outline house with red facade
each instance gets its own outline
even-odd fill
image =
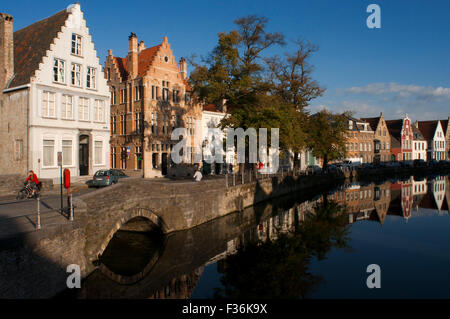
[[[412,148],[413,150],[413,131],[411,125],[411,121],[407,114],[404,119],[390,120],[385,122],[387,126],[391,137],[391,161],[408,161],[413,159]]]

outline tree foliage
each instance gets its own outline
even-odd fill
[[[224,99],[230,116],[221,122],[221,127],[262,128],[280,128],[280,147],[298,152],[309,146],[307,138],[316,138],[318,134],[308,134],[308,129],[317,127],[308,123],[316,119],[309,119],[307,108],[311,100],[322,95],[325,91],[312,77],[313,67],[309,61],[312,54],[317,51],[317,47],[308,42],[301,39],[295,42],[295,52],[287,53],[282,57],[266,55],[269,49],[285,45],[284,36],[280,33],[267,31],[268,18],[251,15],[234,20],[236,28],[228,32],[222,32],[218,34],[218,43],[209,55],[202,59],[201,63],[197,63],[194,57],[190,59],[195,69],[190,73],[190,82],[199,100],[204,103],[213,103],[220,106]],[[312,142],[315,146],[324,140],[320,138]],[[325,153],[333,157],[331,153],[320,150],[316,153]],[[335,136],[331,143],[337,142]]]
[[[319,157],[323,159],[323,168],[326,169],[329,161],[340,159],[344,157],[346,153],[345,144],[346,138],[345,136],[347,128],[347,113],[339,114],[333,114],[326,110],[323,110],[310,117],[308,129],[308,148],[312,150],[314,156]]]

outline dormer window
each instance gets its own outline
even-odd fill
[[[347,123],[350,125],[348,126],[350,131],[351,130],[353,129],[353,123],[351,120]]]
[[[55,82],[64,83],[65,81],[65,61],[60,59],[55,59],[54,62],[54,66],[53,70],[54,74],[54,80]]]
[[[72,40],[71,53],[75,55],[82,56],[82,38],[81,36],[76,34],[72,34]]]

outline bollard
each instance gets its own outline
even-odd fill
[[[40,216],[40,198],[38,195],[37,200],[37,221],[36,228],[37,230],[41,229]]]
[[[73,221],[73,209],[72,198],[72,194],[70,194],[69,197],[69,211],[70,221]]]
[[[237,185],[236,184],[236,180],[235,175],[237,174],[233,173],[233,186]]]
[[[241,177],[242,185],[243,185],[245,181],[244,180],[244,171],[243,169],[241,173]]]
[[[225,177],[226,181],[226,187],[227,189],[229,185],[228,184],[228,173],[226,173],[225,175],[226,179]]]

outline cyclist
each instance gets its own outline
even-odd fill
[[[29,175],[25,182],[25,183],[29,183],[32,190],[30,197],[33,197],[35,194],[40,184],[36,174],[35,174],[33,170],[29,170]]]

